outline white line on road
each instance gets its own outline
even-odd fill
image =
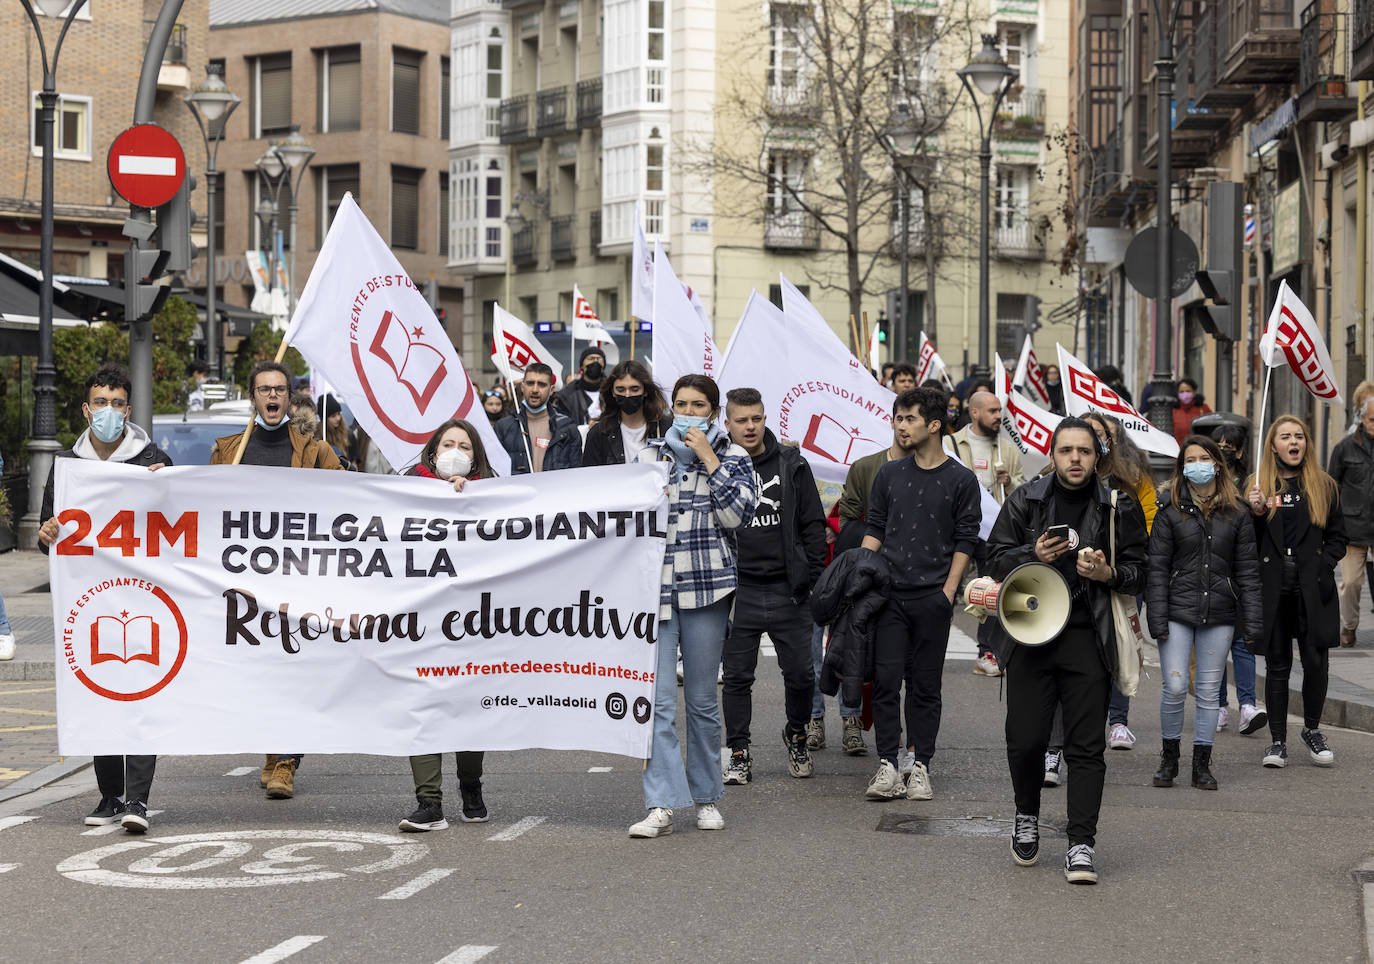
[[[80,835],[87,836],[93,836],[110,835],[125,830],[120,822],[115,823],[84,831]],[[164,812],[160,810],[147,810],[147,816],[151,818]]]
[[[382,895],[377,899],[394,900],[404,900],[455,872],[456,868],[438,868],[426,872],[414,879]]]
[[[252,766],[246,766],[232,769],[223,775],[227,777],[236,777],[245,776],[258,771],[261,768]]]
[[[441,959],[437,964],[474,964],[495,950],[497,946],[463,945],[450,954]]]
[[[524,818],[502,831],[488,838],[492,841],[507,841],[515,839],[536,826],[544,822],[548,818],[541,816],[533,816]]]
[[[0,817],[0,830],[6,829],[39,819],[38,815],[19,815],[15,816]]]
[[[590,767],[587,772],[590,773],[607,773],[613,771],[613,767]]]
[[[244,960],[241,964],[274,964],[325,939],[324,936],[318,936],[300,935],[289,939],[250,958]]]
[[[5,873],[18,868],[21,865],[17,863],[7,863],[5,864],[0,864],[0,873]]]

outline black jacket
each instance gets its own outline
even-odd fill
[[[794,601],[799,604],[805,602],[825,567],[826,548],[825,535],[827,527],[825,513],[813,474],[797,446],[780,444],[769,428],[765,430],[765,446],[777,448],[782,489],[781,496],[782,521],[781,532],[787,580]]]
[[[140,441],[144,443],[138,451],[126,459],[116,459],[124,464],[146,468],[155,464],[173,465],[173,459],[153,443],[139,426],[130,424],[128,428],[124,444],[136,444]],[[54,516],[55,500],[55,481],[56,461],[46,480],[40,518],[40,524]],[[76,448],[90,445],[84,432],[73,448],[57,452],[54,459],[67,458],[92,457],[89,455],[78,456]],[[40,542],[39,547],[45,554],[49,552],[49,547]]]
[[[1144,592],[1148,576],[1147,532],[1143,513],[1137,501],[1128,494],[1119,493],[1117,506],[1115,574],[1109,583],[1088,581],[1088,596],[1100,652],[1109,673],[1115,673],[1117,657],[1110,594],[1116,592],[1134,596]],[[1036,561],[1034,544],[1048,527],[1055,473],[1051,473],[1018,487],[1007,497],[987,541],[988,572],[994,579],[1003,580],[1019,565]],[[1111,496],[1106,486],[1094,480],[1096,499],[1086,510],[1079,528],[1079,546],[1099,549],[1110,558],[1109,531]],[[1016,650],[1014,645],[1008,655],[1007,663]]]
[[[1338,645],[1340,621],[1334,576],[1335,565],[1344,557],[1347,542],[1339,497],[1332,503],[1325,528],[1319,528],[1309,522],[1293,551],[1298,561],[1297,570],[1307,638],[1315,647],[1328,649]],[[1279,604],[1282,597],[1282,556],[1286,549],[1282,522],[1276,514],[1272,520],[1265,514],[1252,517],[1258,550],[1263,612],[1263,643],[1260,652],[1268,654],[1272,646],[1292,646],[1288,639],[1279,639]]]
[[[1340,441],[1332,451],[1328,465],[1329,473],[1339,485],[1341,509],[1346,532],[1350,544],[1367,547],[1374,546],[1374,445],[1360,425],[1355,431]]]
[[[1248,522],[1249,510],[1241,506],[1214,511],[1210,519],[1202,515],[1186,486],[1177,498],[1168,488],[1159,493],[1159,507],[1150,536],[1150,575],[1146,597],[1149,634],[1156,640],[1167,635],[1170,620],[1191,626],[1234,625],[1240,637],[1259,641],[1263,628],[1259,573],[1253,526]]]
[[[574,424],[579,426],[587,423],[591,404],[586,394],[587,391],[600,391],[600,384],[594,387],[586,385],[580,375],[569,382],[552,397],[553,407],[560,409],[573,420]]]
[[[582,453],[581,467],[621,464],[626,462],[620,421],[618,417],[604,416],[589,428]],[[645,440],[662,438],[667,423],[659,421],[647,421]]]
[[[577,426],[562,410],[550,405],[548,409],[550,420],[550,443],[543,460],[543,471],[549,471],[579,467],[581,463],[582,445],[581,436]],[[532,470],[526,451],[526,444],[528,437],[528,420],[523,408],[518,412],[504,417],[493,426],[495,433],[511,458],[511,475],[527,474]]]
[[[891,575],[887,564],[879,554],[869,549],[856,548],[837,555],[815,585],[810,604],[812,618],[819,625],[830,627],[830,635],[819,683],[822,692],[829,696],[840,692],[842,705],[858,706],[862,703],[864,683],[874,678],[873,641],[879,615],[886,604],[891,585]]]

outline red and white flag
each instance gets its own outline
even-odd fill
[[[1172,435],[1157,428],[1099,378],[1084,364],[1059,344],[1057,350],[1063,385],[1066,411],[1069,416],[1080,417],[1091,411],[1103,412],[1118,419],[1135,444],[1144,449],[1173,457],[1178,456],[1179,444]]]
[[[1013,381],[999,355],[995,355],[995,386],[998,399],[1002,406],[1002,430],[1020,454],[1023,468],[1028,476],[1037,473],[1051,461],[1051,436],[1063,417],[1041,407],[1026,395],[1013,391]]]
[[[586,341],[601,349],[606,358],[607,369],[617,364],[620,359],[619,349],[603,325],[589,302],[581,293],[578,287],[574,284],[573,293],[572,339]]]
[[[1031,335],[1027,333],[1025,339],[1014,377],[1012,381],[1013,387],[1020,389],[1026,396],[1043,408],[1049,408],[1052,403],[1042,369],[1036,357]]]
[[[709,328],[690,300],[687,289],[678,279],[661,247],[655,241],[654,259],[653,376],[664,391],[670,393],[676,380],[684,374],[701,373],[716,378],[720,370],[719,353]]]
[[[465,418],[475,426],[498,473],[509,475],[509,460],[481,406],[479,396],[449,338],[423,294],[364,215],[350,194],[346,194],[330,227],[285,336],[341,398],[390,463],[400,470],[414,463],[434,430],[449,418]]]
[[[923,385],[929,378],[941,378],[943,374],[948,368],[923,329],[920,334],[918,363],[917,364],[917,386]]]
[[[1343,406],[1343,400],[1337,386],[1336,373],[1320,330],[1312,314],[1283,280],[1260,343],[1261,356],[1270,368],[1287,366],[1317,399],[1338,407]]]
[[[493,361],[503,377],[509,381],[517,381],[522,377],[527,366],[534,362],[541,362],[549,366],[554,374],[554,385],[558,387],[563,371],[563,366],[548,349],[539,342],[528,324],[514,316],[497,304],[494,308],[493,325]]]

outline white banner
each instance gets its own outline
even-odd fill
[[[247,466],[175,467],[154,473],[114,463],[61,458],[56,465],[55,496],[64,531],[50,558],[57,667],[58,741],[62,754],[208,754],[286,752],[403,755],[459,750],[578,749],[647,757],[651,740],[657,622],[667,514],[664,466],[641,464],[472,482],[461,494],[432,479]]]
[[[1337,386],[1336,373],[1320,330],[1312,314],[1283,280],[1260,344],[1261,356],[1270,368],[1287,366],[1309,391],[1319,400],[1338,407],[1343,407],[1343,400]]]
[[[932,378],[944,378],[947,384],[948,380],[946,375],[947,367],[923,329],[920,334],[919,345],[919,353],[917,365],[917,387],[921,386],[928,380]]]
[[[1062,417],[1038,406],[1026,396],[1013,391],[1012,381],[999,354],[995,356],[995,380],[996,394],[1002,406],[1002,427],[1004,435],[1016,446],[1021,458],[1024,475],[1029,478],[1037,474],[1052,461],[1051,450],[1051,438]]]
[[[585,340],[602,349],[608,370],[620,362],[620,355],[618,347],[588,301],[581,293],[578,286],[574,283],[573,296],[572,340]]]
[[[450,418],[467,419],[478,431],[491,464],[500,475],[510,475],[509,457],[495,436],[476,391],[432,307],[348,193],[339,206],[285,337],[335,390],[393,467],[402,468],[414,463],[435,429]]]
[[[1015,388],[1021,389],[1025,396],[1041,407],[1047,409],[1051,406],[1052,402],[1044,375],[1035,353],[1031,335],[1027,333],[1012,383]]]
[[[858,458],[889,446],[892,440],[891,411],[895,396],[876,381],[821,320],[819,330],[805,322],[799,324],[791,311],[786,315],[754,290],[733,336],[718,378],[722,396],[732,388],[751,387],[761,392],[768,424],[780,440],[797,442],[818,481],[842,484],[850,464]]]
[[[660,245],[654,242],[653,375],[666,394],[670,394],[677,379],[684,374],[701,373],[716,378],[720,370],[719,354],[708,325],[693,303],[688,290],[678,279]]]
[[[1174,457],[1178,456],[1179,446],[1172,434],[1161,431],[1101,380],[1082,362],[1058,344],[1058,356],[1067,414],[1073,417],[1081,417],[1091,411],[1103,412],[1118,419],[1135,444],[1143,449]]]
[[[493,323],[493,361],[504,378],[513,382],[521,379],[527,366],[534,362],[542,362],[552,368],[554,389],[560,388],[564,367],[551,352],[539,342],[530,326],[498,305],[494,306]]]

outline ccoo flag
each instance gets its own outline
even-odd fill
[[[619,349],[588,301],[581,293],[578,286],[574,283],[573,292],[573,306],[572,339],[586,341],[601,349],[606,358],[606,369],[611,368],[620,361]]]
[[[1012,381],[1000,356],[995,354],[995,390],[1002,407],[1002,429],[1020,453],[1023,469],[1029,474],[1038,472],[1051,462],[1051,438],[1062,417],[1039,406],[1032,399],[1013,390]]]
[[[1052,403],[1043,372],[1035,353],[1031,335],[1027,332],[1012,384],[1019,389],[1029,398],[1041,407],[1048,409]]]
[[[286,334],[286,341],[299,350],[316,372],[334,388],[387,459],[397,469],[413,464],[436,427],[453,418],[467,419],[478,429],[491,463],[502,476],[510,473],[509,459],[492,430],[475,389],[432,307],[352,198],[344,194]]]
[[[917,370],[917,386],[923,385],[930,378],[947,378],[946,373],[947,367],[923,329],[920,334]]]
[[[493,323],[493,351],[492,360],[504,378],[510,381],[517,381],[522,377],[527,366],[534,362],[542,362],[552,368],[554,385],[558,387],[563,371],[563,366],[546,347],[539,342],[528,324],[510,313],[497,304],[494,308]]]
[[[1157,428],[1099,378],[1084,364],[1059,344],[1057,348],[1067,414],[1077,418],[1091,411],[1097,411],[1116,417],[1138,447],[1172,457],[1177,457],[1180,445],[1172,435]]]
[[[1317,399],[1338,407],[1344,404],[1337,387],[1336,374],[1323,338],[1312,314],[1283,280],[1260,343],[1261,355],[1270,369],[1287,365],[1294,374]]]

